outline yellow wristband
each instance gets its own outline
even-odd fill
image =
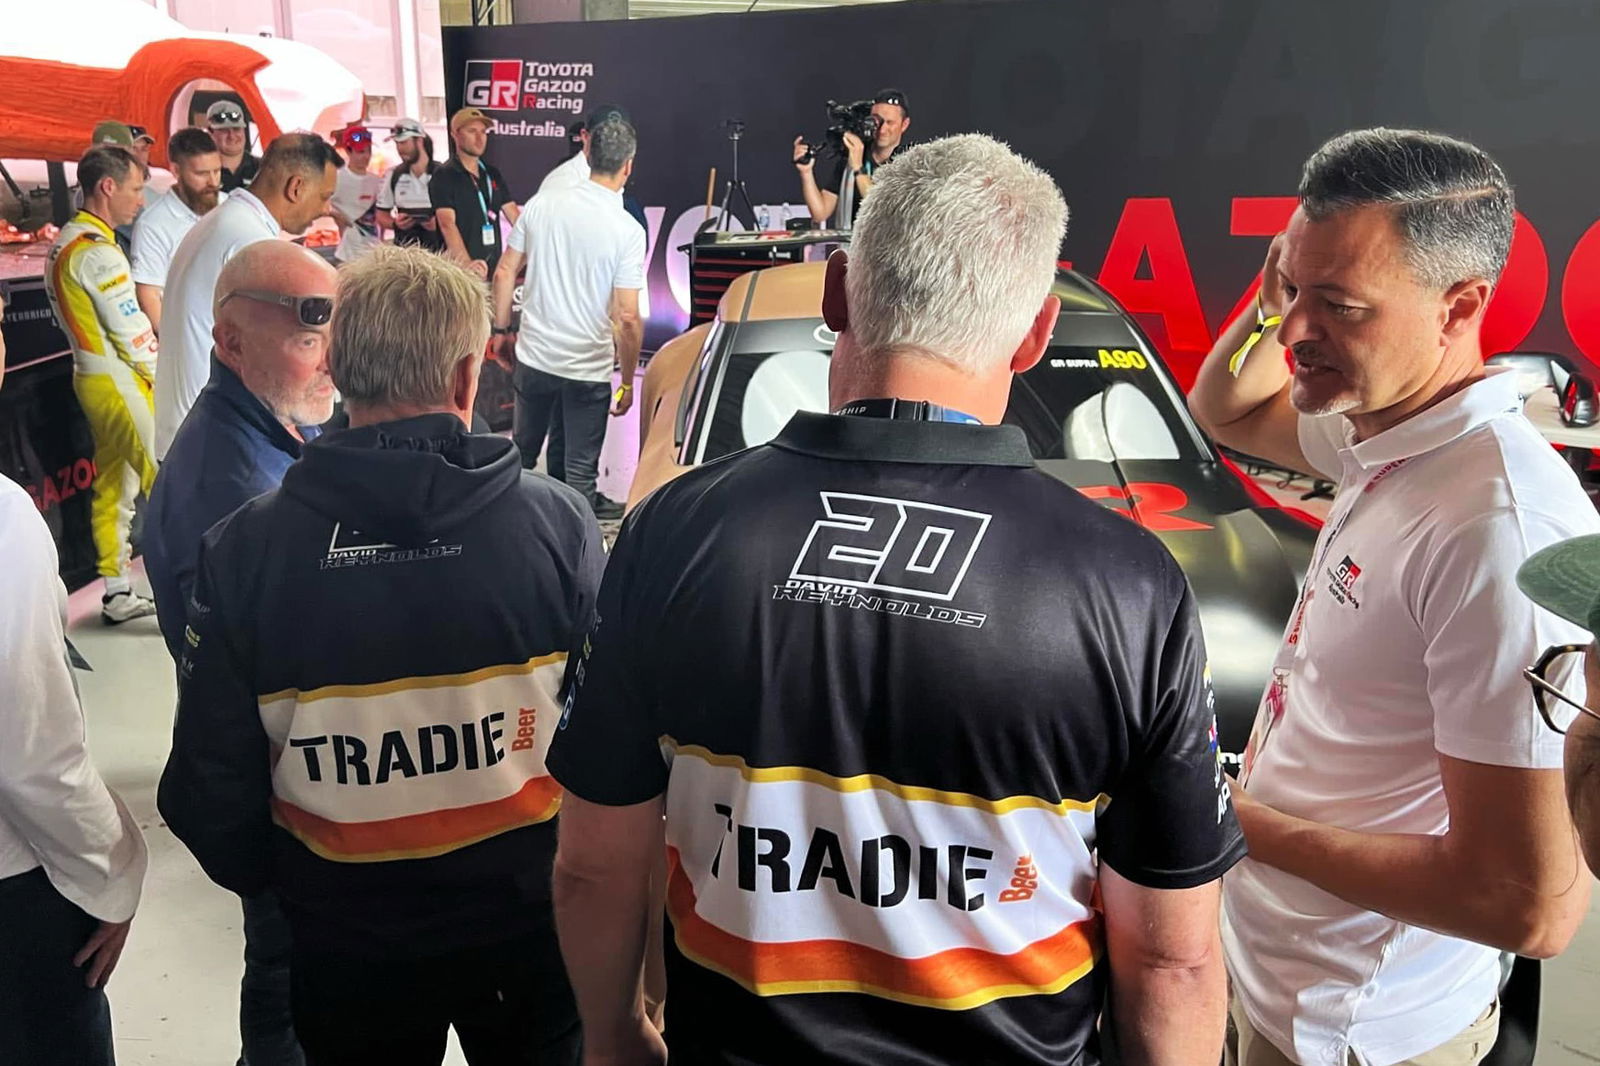
[[[1240,347],[1229,359],[1228,366],[1230,374],[1236,378],[1240,375],[1245,361],[1250,352],[1263,337],[1266,331],[1279,325],[1283,319],[1281,314],[1270,316],[1265,316],[1261,293],[1258,288],[1256,304],[1256,326]]]

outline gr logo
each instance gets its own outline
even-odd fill
[[[469,106],[493,110],[518,111],[523,69],[521,60],[468,60],[466,64],[465,85],[465,102]]]
[[[989,514],[906,500],[824,491],[820,495],[825,517],[815,522],[791,570],[790,580],[819,582],[948,601],[955,597],[991,521]]]

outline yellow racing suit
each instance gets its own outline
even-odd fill
[[[158,350],[152,326],[137,302],[128,260],[120,249],[110,225],[88,211],[80,210],[60,233],[48,256],[47,290],[55,315],[71,344],[74,357],[74,389],[93,435],[96,471],[92,486],[91,525],[101,577],[127,577],[131,560],[129,533],[137,493],[150,493],[155,477],[153,384]]]

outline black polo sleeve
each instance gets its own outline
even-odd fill
[[[443,209],[458,210],[460,183],[458,179],[460,172],[456,167],[442,167],[433,173],[428,185],[431,206],[436,210]]]
[[[1233,812],[1221,766],[1212,687],[1204,642],[1191,590],[1173,565],[1173,575],[1181,585],[1181,598],[1163,641],[1158,645],[1153,669],[1144,671],[1140,682],[1155,685],[1132,715],[1145,726],[1134,733],[1130,761],[1096,828],[1100,858],[1125,879],[1150,888],[1179,889],[1196,887],[1219,878],[1245,855],[1245,842]]]
[[[847,161],[842,151],[837,153],[830,153],[817,161],[814,171],[819,190],[839,194]]]
[[[569,663],[564,713],[547,757],[547,767],[564,788],[587,801],[610,806],[624,806],[648,801],[666,790],[669,770],[661,753],[655,713],[658,703],[652,657],[659,645],[638,605],[649,595],[642,585],[649,574],[659,571],[644,556],[649,537],[641,525],[650,511],[648,505],[635,511],[624,526],[605,569],[592,625]]]

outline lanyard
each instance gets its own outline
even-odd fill
[[[493,195],[493,178],[489,175],[486,165],[480,161],[480,175],[473,175],[474,183],[474,189],[479,201],[484,226],[491,225],[492,219],[489,204],[484,195],[482,182],[487,181],[491,199]]]
[[[960,411],[923,401],[916,401],[888,398],[858,400],[847,403],[833,413],[837,415],[883,418],[894,420],[945,422],[972,425],[983,425],[980,419]]]
[[[1314,595],[1315,583],[1320,580],[1333,546],[1363,499],[1374,491],[1382,481],[1405,465],[1408,459],[1400,459],[1384,465],[1358,489],[1351,488],[1340,494],[1341,501],[1348,496],[1348,502],[1335,518],[1332,514],[1315,553],[1296,602],[1290,625],[1273,661],[1272,676],[1264,696],[1264,707],[1258,716],[1245,752],[1240,781],[1247,788],[1255,764],[1272,733],[1286,713],[1289,675],[1302,639],[1306,611]]]

